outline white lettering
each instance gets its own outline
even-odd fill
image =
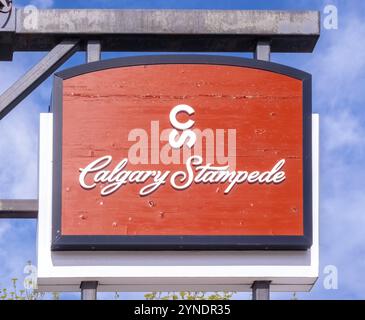
[[[181,104],[176,106],[171,110],[170,115],[170,122],[173,127],[179,130],[185,130],[189,129],[194,125],[195,121],[191,120],[191,119],[184,123],[178,121],[177,118],[177,114],[181,112],[185,112],[189,115],[193,115],[195,111],[194,110],[191,106],[183,104]]]
[[[177,120],[177,114],[181,112],[185,112],[189,115],[193,115],[195,112],[193,108],[188,105],[182,104],[174,107],[171,111],[169,116],[171,125],[175,128],[171,132],[169,136],[169,143],[173,149],[179,149],[186,143],[190,150],[195,144],[197,139],[196,134],[191,130],[189,130],[194,124],[196,122],[190,119],[187,122],[183,123]],[[179,132],[175,129],[183,130],[182,134],[179,137]]]
[[[271,170],[262,172],[258,171],[229,171],[229,166],[213,166],[209,163],[202,166],[203,161],[202,157],[197,155],[189,157],[186,162],[185,171],[177,171],[173,173],[170,171],[157,171],[149,170],[145,171],[141,170],[126,170],[129,162],[127,158],[122,159],[111,171],[106,169],[112,162],[112,156],[108,155],[95,160],[85,167],[80,169],[79,182],[84,189],[89,190],[95,188],[98,183],[107,184],[100,190],[101,196],[106,196],[110,195],[122,187],[123,185],[136,183],[137,184],[147,183],[139,192],[140,196],[145,196],[156,191],[168,181],[169,176],[171,176],[169,181],[171,186],[177,190],[184,190],[188,188],[193,184],[214,184],[229,183],[224,191],[224,195],[230,193],[234,186],[245,183],[253,184],[255,183],[264,184],[278,184],[283,182],[286,178],[285,173],[282,169],[286,161],[282,159],[275,164]],[[92,182],[87,182],[88,178]],[[148,183],[149,179],[153,181]]]

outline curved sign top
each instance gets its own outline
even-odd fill
[[[54,127],[53,224],[52,250],[191,250],[308,249],[312,244],[311,155],[311,76],[304,72],[273,63],[240,58],[205,55],[161,55],[122,58],[92,63],[66,70],[55,75],[53,99]]]

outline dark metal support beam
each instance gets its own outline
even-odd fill
[[[8,219],[12,219],[16,218],[21,219],[36,219],[38,215],[38,200],[0,200],[0,219],[4,218]]]
[[[104,52],[111,51],[144,51],[227,52],[255,52],[257,41],[264,38],[271,40],[271,52],[312,52],[320,35],[320,15],[318,11],[281,11],[259,10],[138,10],[96,9],[38,9],[33,11],[19,8],[12,13],[12,17],[4,28],[0,28],[0,53],[6,50],[11,51],[3,54],[5,59],[9,60],[12,52],[49,51],[63,38],[74,38],[81,39],[80,50],[86,51],[88,40],[99,40]]]
[[[270,287],[271,281],[255,281],[252,286],[252,300],[270,300]]]
[[[81,282],[80,288],[81,290],[81,300],[97,300],[97,292],[98,282],[96,281],[84,281],[86,282]]]
[[[12,109],[24,99],[46,79],[53,73],[67,60],[78,50],[78,46],[79,40],[71,39],[73,40],[65,40],[60,43],[54,48],[37,64],[31,69],[0,96],[0,120],[6,116]]]

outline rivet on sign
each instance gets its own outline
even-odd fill
[[[118,223],[117,225],[117,222],[113,222],[112,225],[113,227],[117,227]]]
[[[68,187],[66,187],[66,192],[69,192],[70,190],[70,188]]]
[[[165,217],[165,213],[161,211],[160,213],[160,217],[163,218]]]
[[[78,217],[82,220],[86,220],[86,217],[82,214]]]
[[[102,205],[105,203],[102,201],[101,200],[99,204]]]
[[[270,114],[271,116],[275,116],[277,114],[275,112],[271,112]]]
[[[250,206],[253,207],[255,205],[252,203],[250,203]]]
[[[129,216],[128,221],[132,221],[132,217],[130,217]]]
[[[151,200],[149,200],[148,203],[150,207],[154,207],[154,202]]]
[[[299,210],[295,207],[292,207],[291,210],[293,213],[297,213],[298,211]]]

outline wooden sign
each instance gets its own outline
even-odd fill
[[[123,58],[87,64],[55,74],[53,101],[54,124],[53,205],[53,250],[191,250],[308,249],[312,244],[311,153],[311,76],[304,72],[277,64],[240,58],[193,55],[125,57]]]

